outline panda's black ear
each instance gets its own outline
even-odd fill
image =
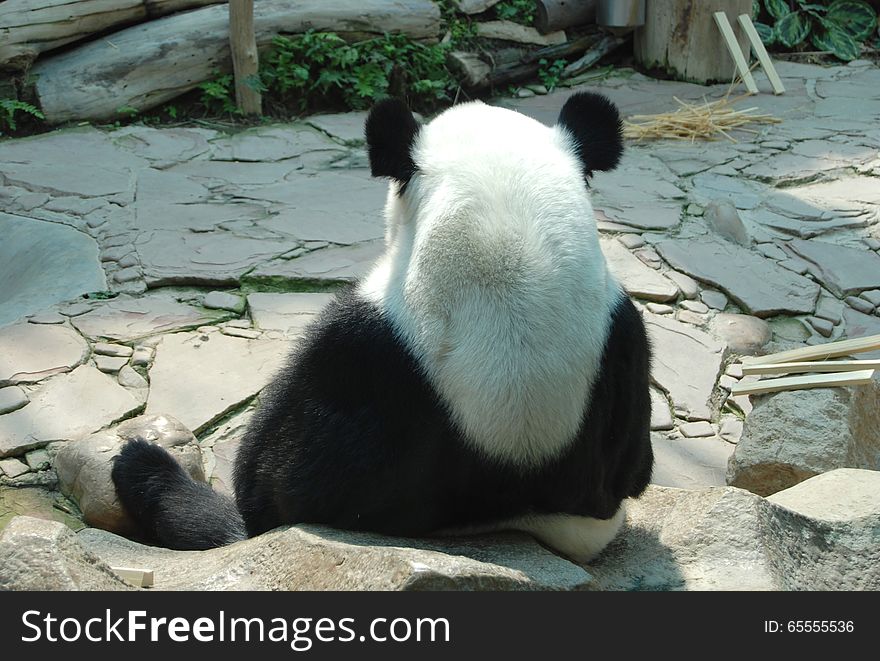
[[[409,181],[416,169],[411,153],[411,148],[419,129],[419,125],[406,104],[398,99],[387,99],[376,104],[371,110],[366,120],[365,132],[372,177],[390,177],[404,185]]]
[[[575,139],[577,154],[584,166],[585,174],[589,176],[595,171],[613,170],[618,164],[623,151],[622,132],[622,123],[616,106],[605,96],[589,92],[579,92],[568,98],[561,111],[556,125],[565,128]]]

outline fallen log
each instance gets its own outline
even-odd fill
[[[6,0],[0,4],[0,67],[13,70],[23,70],[28,68],[39,54],[110,29],[121,27],[186,9],[195,8],[210,4],[218,4],[227,0]]]
[[[536,5],[535,27],[543,34],[595,22],[598,0],[537,0]]]
[[[216,70],[227,71],[231,69],[228,10],[226,6],[216,5],[172,15],[122,30],[69,51],[37,62],[33,69],[36,80],[35,91],[47,121],[54,124],[75,120],[106,120],[117,116],[121,107],[145,111],[194,88],[211,77]],[[266,47],[277,34],[301,33],[309,30],[370,33],[401,32],[413,38],[437,37],[440,29],[440,14],[436,5],[428,0],[341,0],[331,3],[320,0],[261,0],[255,4],[254,28],[258,47]]]

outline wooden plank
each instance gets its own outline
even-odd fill
[[[876,350],[880,350],[880,335],[869,336],[799,348],[763,356],[751,356],[743,357],[741,361],[743,365],[752,364],[765,364],[789,362],[798,362],[810,360],[820,360]]]
[[[746,62],[730,23],[725,12],[720,11],[713,14],[716,23],[723,37],[729,51],[735,63],[737,70],[745,85],[749,93],[754,94],[758,94],[758,89],[749,69],[748,63]]]
[[[768,379],[747,383],[739,383],[734,385],[731,390],[731,396],[761,394],[782,391],[869,384],[873,379],[876,370],[863,370],[854,372],[843,372],[828,374],[805,375]]]
[[[880,369],[880,360],[844,360],[842,361],[814,361],[743,365],[742,370],[744,375],[780,374],[816,372],[824,373],[835,372],[845,372],[869,369]]]
[[[125,581],[137,587],[151,587],[154,583],[154,574],[153,570],[136,568],[118,567],[111,567],[112,571]]]
[[[752,49],[758,59],[774,90],[774,94],[779,95],[785,92],[784,86],[774,66],[770,57],[759,36],[748,14],[742,14],[738,16],[738,20],[749,40]]]
[[[233,66],[236,100],[238,107],[245,115],[258,116],[262,114],[261,94],[255,86],[255,81],[258,75],[258,54],[254,28],[254,0],[229,0],[229,35]]]

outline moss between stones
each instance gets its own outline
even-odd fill
[[[241,281],[241,290],[245,295],[256,292],[275,293],[331,293],[337,291],[348,283],[343,280],[325,280],[290,278],[282,276],[261,276],[245,275]]]

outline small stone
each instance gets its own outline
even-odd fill
[[[653,386],[650,390],[651,400],[651,420],[650,427],[652,431],[658,430],[672,430],[674,423],[668,401],[665,395]]]
[[[703,290],[700,294],[700,299],[710,308],[717,310],[722,311],[727,307],[728,299],[726,295],[720,292],[711,290]]]
[[[0,388],[0,415],[18,410],[28,404],[29,400],[25,392],[17,386],[9,386],[11,387]]]
[[[704,218],[709,228],[723,238],[745,247],[749,246],[751,242],[748,232],[740,217],[734,204],[729,200],[713,200],[705,209]]]
[[[649,311],[655,314],[662,314],[660,315],[670,314],[674,313],[674,308],[669,305],[651,302],[650,302],[645,305]]]
[[[516,93],[517,98],[529,98],[535,96],[534,92],[526,88],[520,88]]]
[[[727,398],[726,402],[742,413],[746,417],[752,412],[753,408],[749,395],[740,395],[738,396],[732,396]]]
[[[109,343],[99,342],[93,346],[94,353],[105,356],[118,357],[123,357],[127,358],[131,356],[133,352],[133,348],[123,345]]]
[[[60,324],[66,321],[67,318],[58,313],[53,311],[48,311],[28,316],[28,323],[39,324]]]
[[[880,239],[872,238],[874,237],[870,237],[863,240],[869,248],[876,251],[880,250]]]
[[[738,354],[753,355],[759,352],[772,338],[772,333],[770,325],[762,319],[748,315],[738,314],[718,313],[713,320],[713,331],[725,341],[731,351]]]
[[[720,377],[719,382],[719,386],[725,390],[729,391],[738,383],[738,379],[726,374],[725,374]]]
[[[779,265],[788,270],[798,274],[803,275],[807,273],[809,269],[808,263],[800,258],[793,257],[779,262]]]
[[[706,314],[709,310],[708,306],[704,303],[698,301],[690,300],[685,300],[679,305],[683,308],[690,311],[701,314]]]
[[[205,308],[227,310],[239,314],[245,309],[245,299],[241,296],[221,291],[213,291],[205,296],[202,303]]]
[[[112,278],[119,283],[125,283],[140,279],[142,277],[142,273],[139,267],[130,267],[128,268],[124,268],[114,273]]]
[[[821,295],[818,301],[815,312],[816,317],[830,321],[833,325],[837,325],[841,322],[843,313],[843,303],[833,296]]]
[[[123,268],[127,268],[135,266],[139,264],[139,261],[135,253],[130,253],[118,261],[118,265]]]
[[[678,316],[678,320],[687,323],[698,326],[704,325],[707,321],[707,317],[688,310],[680,310]]]
[[[845,298],[845,302],[854,309],[865,314],[871,314],[873,311],[875,306],[868,301],[862,298],[858,298],[854,296],[849,296]]]
[[[14,458],[10,458],[8,459],[0,460],[0,469],[8,478],[16,478],[30,471],[29,467],[24,463]]]
[[[692,216],[702,216],[704,213],[704,208],[697,204],[692,203],[687,206],[686,213]]]
[[[102,262],[117,262],[127,254],[131,252],[131,247],[126,244],[111,246],[101,252],[101,256],[100,258]]]
[[[779,261],[788,259],[788,255],[777,245],[770,243],[766,243],[757,245],[757,249],[766,257]]]
[[[113,374],[117,373],[122,367],[128,363],[128,359],[124,357],[103,356],[99,355],[94,358],[96,367],[102,372]]]
[[[234,319],[227,322],[224,326],[234,328],[251,328],[251,323],[246,319]]]
[[[146,388],[148,388],[149,385],[146,379],[138,372],[129,365],[125,365],[119,370],[118,379],[119,384],[127,388],[139,390]]]
[[[875,289],[873,290],[864,291],[860,294],[861,298],[862,298],[870,303],[875,307],[880,307],[880,289]]]
[[[726,441],[737,444],[742,434],[744,424],[741,419],[728,417],[723,420],[720,425],[719,436]]]
[[[74,303],[65,307],[60,310],[61,313],[69,317],[75,317],[86,313],[92,310],[93,306],[87,303]]]
[[[715,430],[711,423],[704,421],[696,421],[683,424],[679,427],[679,430],[685,438],[698,438],[714,436],[715,434]]]
[[[26,453],[25,460],[32,471],[39,471],[49,468],[51,464],[51,459],[49,453],[44,449],[38,449]]]
[[[696,280],[685,274],[675,271],[670,270],[664,274],[678,286],[685,298],[690,299],[696,299],[699,293],[699,286]]]
[[[660,264],[662,260],[658,254],[651,248],[646,248],[635,251],[635,255],[643,262],[649,266],[654,267]]]
[[[740,379],[743,378],[743,369],[741,363],[735,362],[728,365],[725,370],[725,374],[726,374],[736,379]]]
[[[258,331],[250,328],[241,328],[233,326],[227,326],[220,329],[222,334],[234,337],[238,337],[248,339],[257,339],[262,334]]]
[[[833,330],[832,322],[812,316],[807,318],[808,323],[820,334],[824,337],[831,337]]]
[[[618,241],[630,250],[634,250],[645,245],[645,241],[639,234],[624,234],[617,237]]]
[[[154,348],[143,346],[137,346],[134,350],[131,360],[131,365],[135,367],[148,367],[152,362],[154,354]]]

